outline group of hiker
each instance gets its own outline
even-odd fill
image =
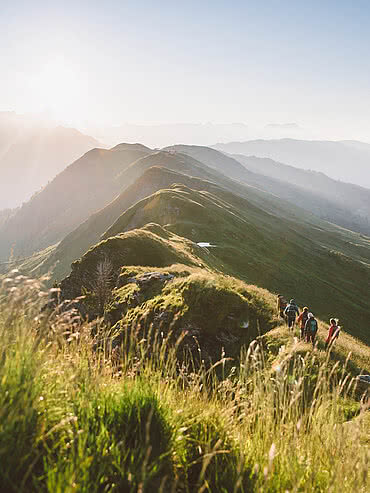
[[[297,320],[300,330],[300,336],[301,340],[305,340],[307,342],[311,342],[314,347],[318,330],[318,323],[312,312],[309,312],[308,307],[304,307],[301,313],[294,299],[292,299],[288,302],[284,299],[283,295],[279,294],[277,300],[277,306],[280,317],[286,320],[288,326],[291,331],[293,331]],[[328,349],[338,337],[340,332],[340,327],[337,320],[331,317],[330,321],[330,325],[327,338],[325,344],[325,349]]]

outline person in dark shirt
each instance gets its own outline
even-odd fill
[[[292,331],[294,328],[296,318],[296,316],[299,316],[299,310],[297,305],[296,304],[294,299],[291,299],[284,311],[284,315],[286,315],[288,323],[288,326]]]

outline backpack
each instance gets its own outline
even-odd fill
[[[309,328],[311,332],[317,332],[318,328],[317,322],[316,319],[311,319],[310,321]]]
[[[287,314],[292,315],[296,315],[297,310],[297,306],[293,304],[289,304],[286,309]]]

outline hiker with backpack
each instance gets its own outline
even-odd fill
[[[284,311],[284,315],[286,315],[289,329],[293,330],[294,328],[296,318],[297,314],[299,317],[299,310],[297,305],[296,304],[294,299],[291,299]]]
[[[305,327],[308,317],[308,307],[304,307],[303,310],[299,316],[297,320],[300,325],[300,336],[301,340],[304,340],[305,338]]]
[[[278,313],[280,316],[280,317],[284,319],[284,311],[287,305],[287,303],[283,295],[279,294],[278,293],[277,302],[277,307]]]
[[[340,326],[338,326],[338,320],[337,322],[334,318],[330,318],[330,325],[329,329],[328,336],[325,343],[325,350],[326,350],[331,347],[335,339],[337,339],[339,335],[340,331]]]
[[[309,313],[308,314],[308,318],[306,322],[305,327],[306,341],[308,342],[312,342],[313,347],[315,346],[315,342],[318,329],[318,325],[317,321],[314,317],[314,316],[311,312]]]

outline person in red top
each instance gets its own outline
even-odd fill
[[[335,319],[331,318],[330,321],[330,325],[329,329],[328,336],[325,343],[325,349],[327,349],[331,345],[335,338],[337,338],[339,334],[339,330],[340,330]]]
[[[308,307],[304,307],[303,310],[299,316],[297,320],[300,325],[300,329],[301,339],[303,340],[305,336],[305,325],[308,318]]]

